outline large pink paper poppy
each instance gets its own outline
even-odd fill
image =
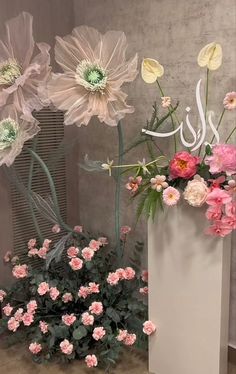
[[[12,165],[15,159],[21,152],[25,142],[30,139],[34,137],[38,132],[40,130],[37,124],[36,120],[29,122],[25,121],[24,119],[20,118],[19,114],[16,110],[14,105],[6,105],[0,112],[0,166],[4,164],[8,166]]]
[[[50,61],[49,49],[49,45],[45,43],[36,43],[35,46],[32,30],[33,17],[28,13],[24,12],[15,17],[5,23],[6,33],[4,40],[0,40],[0,108],[7,104],[14,104],[17,110],[23,113],[25,118],[30,118],[32,110],[39,110],[44,106],[40,96],[44,96],[45,85],[51,69],[49,65]]]
[[[127,46],[126,38],[123,32],[115,31],[110,31],[103,35],[93,28],[82,26],[74,29],[71,34],[63,38],[56,37],[55,56],[56,60],[63,70],[64,74],[54,74],[48,85],[49,98],[57,108],[66,111],[65,116],[65,124],[68,125],[75,123],[79,126],[88,124],[92,116],[98,116],[99,120],[111,126],[117,125],[118,121],[124,117],[126,113],[131,113],[135,110],[132,106],[128,106],[125,101],[127,96],[121,89],[122,83],[133,81],[137,74],[137,54],[127,62],[125,57]]]

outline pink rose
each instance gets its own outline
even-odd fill
[[[99,315],[103,313],[103,304],[100,302],[95,302],[97,301],[93,302],[89,308],[89,310],[92,314]]]
[[[146,335],[150,335],[152,334],[156,331],[156,327],[154,323],[151,321],[147,321],[143,323],[143,331]]]
[[[81,298],[86,299],[87,297],[90,293],[90,289],[87,287],[81,286],[78,292],[78,296]]]
[[[12,312],[13,308],[14,307],[10,307],[12,306],[8,303],[7,305],[6,303],[6,306],[2,308],[3,312],[6,316],[10,316]]]
[[[82,314],[82,323],[86,326],[93,325],[94,323],[94,316],[89,314],[90,313],[86,312]]]
[[[107,283],[108,283],[112,286],[117,285],[120,279],[119,275],[117,273],[113,272],[114,273],[109,273],[108,277],[107,278]]]
[[[121,342],[122,341],[124,341],[127,336],[128,333],[127,330],[122,330],[120,329],[118,334],[116,338],[117,340]]]
[[[76,247],[72,246],[67,249],[67,253],[68,257],[72,258],[77,257],[77,256],[79,253],[79,249]]]
[[[65,303],[67,303],[73,300],[73,297],[71,293],[65,293],[62,297],[62,301]]]
[[[7,295],[5,291],[1,289],[0,292],[0,302],[4,302],[3,301],[6,296]]]
[[[145,295],[147,295],[149,290],[148,291],[148,287],[143,287],[145,288],[140,288],[139,290],[140,294]]]
[[[89,247],[95,251],[99,250],[99,249],[101,245],[102,244],[98,241],[93,239],[93,240],[90,241],[89,246]]]
[[[55,301],[58,297],[60,293],[58,289],[56,288],[58,287],[51,287],[49,292],[51,299]]]
[[[99,293],[100,291],[99,286],[100,288],[100,285],[93,282],[90,282],[89,285],[89,289],[90,293]]]
[[[76,320],[76,315],[75,317],[74,313],[70,314],[66,314],[62,316],[62,320],[67,326],[71,326]]]
[[[25,263],[24,265],[15,265],[12,270],[12,273],[14,277],[18,278],[18,279],[27,277],[28,275],[28,267]]]
[[[19,322],[23,321],[22,320],[23,312],[24,312],[23,308],[18,308],[15,313],[14,316],[15,320]]]
[[[183,194],[184,198],[191,206],[198,207],[202,206],[205,202],[208,194],[209,193],[209,189],[203,178],[202,179],[199,175],[195,175],[193,180],[189,181],[185,189]]]
[[[33,314],[34,314],[37,308],[37,304],[36,300],[31,300],[27,305],[27,312]]]
[[[48,331],[48,324],[44,321],[40,321],[39,324],[40,329],[43,334],[46,334]]]
[[[83,266],[83,261],[81,259],[77,258],[72,258],[70,262],[69,263],[69,264],[72,269],[72,270],[76,271],[81,269]]]
[[[64,339],[60,344],[60,348],[62,352],[63,353],[67,355],[70,355],[73,351],[73,344],[72,344],[66,339]]]
[[[144,280],[142,281],[147,283],[148,281],[148,271],[147,270],[143,270],[141,275],[141,279]]]
[[[133,345],[136,341],[136,334],[127,334],[124,340],[123,341],[125,345],[129,346]]]
[[[230,203],[232,200],[232,198],[228,192],[219,188],[214,188],[208,195],[206,199],[206,204],[215,206],[213,205],[221,206],[221,205]]]
[[[177,152],[172,160],[171,160],[169,165],[170,169],[170,174],[173,179],[178,178],[189,179],[195,175],[197,171],[197,166],[200,162],[200,158],[198,157],[193,156],[189,153],[185,151],[180,151],[182,152]]]
[[[23,314],[22,317],[22,321],[25,326],[29,326],[34,322],[34,318],[33,314],[27,312]]]
[[[125,279],[127,280],[131,280],[135,278],[135,274],[136,274],[134,270],[135,269],[133,269],[130,267],[126,267],[125,270]]]
[[[85,247],[82,251],[82,258],[83,256],[84,260],[89,261],[91,261],[93,257],[95,252],[94,251],[93,249],[89,247]]]
[[[50,287],[49,289],[49,284],[46,282],[41,282],[38,287],[37,291],[41,296],[46,294],[49,291]]]
[[[98,365],[98,361],[96,356],[94,355],[87,355],[85,358],[85,360],[87,367],[91,368],[92,367],[96,367]]]
[[[18,328],[20,325],[19,321],[17,320],[13,317],[11,317],[8,321],[7,326],[8,324],[8,330],[11,331],[15,332]]]
[[[39,354],[37,353],[41,352],[42,348],[42,345],[38,343],[34,342],[35,343],[31,343],[29,346],[29,349],[32,354]]]
[[[232,144],[217,144],[212,147],[212,155],[207,157],[206,156],[205,163],[210,166],[210,171],[212,174],[216,174],[221,172],[225,172],[228,175],[232,175],[236,173],[236,146]]]
[[[99,340],[103,338],[106,334],[106,332],[104,328],[105,327],[97,327],[93,330],[93,334],[92,335],[94,339],[98,341]]]
[[[74,226],[74,229],[73,230],[78,233],[81,233],[83,231],[83,227],[78,225]]]

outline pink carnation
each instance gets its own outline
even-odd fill
[[[92,367],[96,367],[98,365],[98,361],[96,356],[94,355],[87,355],[85,358],[85,360],[87,367],[92,368]]]
[[[76,271],[81,269],[83,266],[83,261],[81,259],[77,258],[72,258],[70,262],[69,263],[69,264],[72,269],[72,270]]]
[[[130,267],[126,267],[125,270],[125,279],[127,280],[131,280],[135,278],[135,270]]]
[[[36,300],[31,300],[27,305],[27,312],[33,314],[34,314],[37,308],[37,304]]]
[[[95,302],[97,301],[93,302],[89,308],[89,310],[92,314],[99,315],[103,313],[103,304],[100,302]]]
[[[100,291],[100,285],[93,282],[90,282],[89,285],[89,289],[90,293],[99,293]]]
[[[60,233],[61,229],[59,225],[57,224],[56,224],[52,227],[52,231],[55,235],[56,234]]]
[[[90,289],[87,287],[81,286],[78,292],[78,296],[81,298],[86,299],[87,297],[90,293]]]
[[[107,278],[107,282],[112,286],[117,285],[120,279],[119,275],[115,272],[111,273],[110,272]]]
[[[148,287],[144,287],[139,289],[140,294],[145,295],[147,295],[149,290],[148,291]]]
[[[52,241],[53,240],[47,239],[45,239],[43,243],[42,247],[45,247],[48,251],[50,246],[50,245]]]
[[[117,340],[121,342],[121,341],[125,341],[124,340],[127,336],[128,333],[127,330],[122,330],[120,329],[118,334],[116,338]]]
[[[46,282],[41,282],[38,287],[37,291],[41,296],[46,294],[49,291],[50,287],[49,289],[49,284]]]
[[[15,320],[21,322],[22,320],[23,312],[24,312],[23,308],[18,308],[14,314],[14,316]]]
[[[35,247],[36,245],[36,239],[34,238],[35,239],[30,239],[28,242],[28,249],[31,249]]]
[[[85,247],[82,251],[82,258],[83,256],[84,260],[89,261],[91,261],[93,257],[95,252],[94,251],[93,249],[89,247]]]
[[[55,287],[51,287],[49,292],[51,299],[55,301],[58,297],[60,293],[58,289]]]
[[[73,300],[73,297],[71,293],[65,293],[62,297],[62,301],[65,303],[67,303]]]
[[[34,322],[34,318],[33,314],[27,312],[23,314],[22,317],[22,321],[25,326],[29,326]]]
[[[6,316],[10,316],[12,312],[13,308],[14,307],[10,307],[12,306],[8,303],[7,305],[6,303],[6,306],[2,308],[3,312]]]
[[[146,335],[150,335],[152,334],[156,331],[156,327],[154,323],[151,321],[147,321],[143,323],[143,331]]]
[[[221,206],[221,205],[230,203],[232,200],[232,198],[228,192],[219,188],[215,188],[207,195],[206,202],[207,204],[213,206],[218,205],[216,206]]]
[[[122,280],[126,279],[126,273],[125,269],[121,268],[118,268],[115,273],[118,275],[120,280]]]
[[[167,187],[163,192],[163,199],[164,203],[168,206],[173,206],[177,204],[180,198],[180,194],[178,190],[176,188],[169,186],[171,187]]]
[[[36,248],[31,248],[28,252],[28,257],[33,257],[37,255],[38,255],[38,249]]]
[[[40,258],[45,259],[46,259],[46,257],[48,250],[46,247],[42,247],[38,250],[37,254]]]
[[[71,326],[76,320],[76,315],[75,317],[74,313],[70,314],[66,314],[62,316],[62,320],[67,326]]]
[[[99,249],[101,245],[101,243],[99,241],[92,239],[89,244],[89,247],[95,251],[99,250]]]
[[[94,339],[98,341],[99,340],[103,338],[106,334],[106,332],[104,328],[105,327],[97,327],[93,330],[93,334],[92,335]]]
[[[48,324],[44,321],[40,321],[39,324],[40,329],[43,334],[46,334],[48,331]]]
[[[182,152],[177,152],[172,160],[171,160],[169,165],[170,169],[170,174],[173,179],[178,178],[189,179],[195,175],[197,171],[197,166],[200,162],[200,158],[198,157],[193,156],[189,153],[185,151],[180,151]]]
[[[6,295],[6,292],[5,291],[1,289],[0,292],[0,302],[4,302],[3,301]]]
[[[12,270],[12,273],[14,277],[18,278],[18,279],[27,277],[28,275],[28,266],[25,264],[21,265],[15,265]]]
[[[83,231],[83,227],[78,225],[74,226],[74,229],[73,230],[78,233],[81,233]]]
[[[136,341],[136,334],[127,334],[124,340],[123,341],[125,345],[129,346],[133,345]]]
[[[82,323],[86,326],[93,325],[94,323],[94,316],[89,314],[90,313],[86,312],[82,314]]]
[[[225,172],[228,175],[232,175],[236,173],[236,146],[232,144],[218,144],[213,146],[212,151],[212,155],[207,157],[205,161],[210,167],[210,171],[212,174],[216,174],[221,172]]]
[[[79,249],[76,247],[72,246],[67,249],[67,253],[68,257],[72,258],[77,257],[77,256],[79,253]]]
[[[15,332],[18,328],[20,325],[19,321],[13,317],[11,317],[8,321],[7,326],[8,324],[8,330],[11,331]]]
[[[34,342],[35,343],[31,343],[29,346],[29,349],[32,354],[39,354],[37,353],[41,352],[42,348],[42,345],[38,343]]]
[[[67,355],[70,355],[73,351],[73,344],[72,344],[66,339],[64,339],[60,344],[60,348],[62,352],[63,353]]]
[[[147,270],[143,270],[141,276],[141,280],[142,278],[143,282],[148,282],[148,271]]]

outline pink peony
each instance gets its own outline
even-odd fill
[[[77,258],[72,258],[70,262],[69,263],[69,264],[72,269],[72,270],[76,271],[81,269],[83,266],[83,261],[81,259]]]
[[[24,265],[15,265],[12,270],[12,273],[14,277],[18,278],[18,279],[27,277],[28,275],[28,267],[25,263]]]
[[[65,293],[62,297],[62,301],[65,303],[67,303],[73,300],[73,297],[71,293]]]
[[[18,328],[20,325],[20,323],[16,318],[12,317],[8,320],[7,326],[8,324],[8,330],[11,331],[15,332]]]
[[[92,239],[89,244],[89,247],[95,251],[99,250],[99,249],[101,245],[101,243],[99,241]]]
[[[133,177],[129,177],[129,180],[127,184],[126,183],[126,188],[133,194],[135,194],[137,191],[142,182],[142,178],[143,177],[139,176],[135,178]]]
[[[117,273],[113,272],[114,273],[109,273],[108,277],[107,278],[107,283],[108,283],[112,286],[117,285],[120,279],[119,275]]]
[[[27,312],[33,314],[34,314],[37,308],[37,304],[36,300],[32,300],[27,304],[26,308],[27,306]]]
[[[57,224],[56,224],[51,228],[53,229],[51,229],[54,234],[56,234],[60,233],[61,229],[59,225]]]
[[[92,293],[99,293],[100,291],[100,285],[93,282],[90,282],[89,285],[89,292]]]
[[[6,293],[4,290],[0,289],[0,302],[3,302],[4,299],[7,294]]]
[[[79,253],[79,249],[76,247],[72,246],[67,249],[67,253],[68,257],[72,258],[77,257],[77,256]]]
[[[23,314],[22,317],[22,321],[25,326],[29,326],[34,322],[34,318],[33,314],[27,312]]]
[[[83,231],[83,227],[78,225],[74,226],[73,230],[78,233],[81,233]]]
[[[148,282],[148,271],[147,270],[143,270],[141,276],[141,280],[142,278],[143,282]]]
[[[136,334],[127,334],[124,340],[123,341],[125,345],[129,346],[133,345],[136,341]]]
[[[63,353],[67,355],[70,355],[73,351],[73,344],[72,344],[66,339],[64,339],[60,344],[60,348],[62,352]]]
[[[231,92],[227,93],[223,101],[224,108],[230,110],[232,110],[236,108],[236,92]]]
[[[171,187],[167,187],[163,192],[163,199],[164,203],[168,206],[173,206],[177,204],[180,198],[180,194],[178,190],[176,188],[169,186]]]
[[[98,241],[102,247],[103,246],[108,245],[108,239],[105,237],[100,237],[99,236]]]
[[[13,308],[14,307],[10,307],[12,306],[8,303],[7,305],[6,303],[6,306],[2,308],[3,312],[6,316],[10,316],[12,312]]]
[[[60,294],[59,289],[58,291],[57,287],[51,287],[49,292],[51,299],[55,301],[58,297]]]
[[[29,350],[30,350],[32,354],[39,354],[37,353],[41,352],[42,348],[42,345],[38,343],[34,342],[35,343],[31,343],[29,346]]]
[[[213,236],[217,236],[224,237],[232,232],[232,227],[229,227],[231,226],[225,224],[220,220],[216,221],[214,221],[212,225],[206,230],[206,234],[212,235]]]
[[[131,267],[127,267],[123,270],[125,270],[125,278],[126,280],[130,280],[134,279],[136,274],[134,269],[131,268]]]
[[[164,189],[168,187],[168,183],[166,181],[166,176],[164,175],[156,175],[153,179],[152,177],[150,181],[151,183],[151,188],[157,191],[157,192],[161,192]]]
[[[212,174],[216,174],[221,172],[225,172],[228,175],[232,175],[236,173],[236,146],[232,144],[217,144],[212,147],[212,155],[207,157],[206,158],[205,163],[209,165],[210,167],[210,171]]]
[[[18,308],[14,314],[14,317],[16,321],[21,322],[22,320],[23,312],[24,312],[23,308]]]
[[[105,327],[97,327],[93,330],[93,334],[92,335],[94,339],[98,341],[99,340],[103,338],[106,334],[106,332],[104,328]]]
[[[40,329],[43,334],[46,334],[48,331],[48,324],[44,321],[40,321],[39,324]]]
[[[116,338],[117,340],[121,342],[122,341],[124,341],[127,336],[128,333],[127,330],[122,330],[120,329],[118,334]]]
[[[76,315],[75,317],[74,313],[70,314],[66,314],[62,316],[62,320],[67,326],[71,326],[76,320]]]
[[[98,361],[96,356],[94,354],[92,355],[87,355],[85,358],[85,360],[87,367],[91,368],[92,367],[96,367],[98,365]]]
[[[86,299],[87,297],[90,293],[90,291],[89,287],[87,287],[81,286],[78,292],[78,296],[81,298]]]
[[[41,294],[41,296],[46,294],[49,290],[50,288],[48,283],[46,282],[41,282],[38,287],[37,291],[40,296]]]
[[[143,287],[145,288],[140,288],[139,290],[140,294],[145,295],[147,295],[149,291],[148,288],[149,287]]]
[[[86,312],[82,314],[82,321],[83,325],[87,326],[95,324],[94,323],[94,316],[89,314],[90,313]]]
[[[143,331],[146,335],[150,335],[152,334],[156,331],[156,327],[154,323],[151,321],[147,321],[143,323]]]
[[[206,203],[209,205],[213,206],[218,205],[216,206],[221,206],[221,205],[230,203],[232,200],[232,198],[228,192],[219,188],[214,188],[208,195],[206,199]]]
[[[180,151],[182,152],[177,152],[172,160],[171,160],[169,165],[170,169],[170,174],[173,179],[178,178],[189,179],[195,175],[197,171],[197,166],[200,162],[200,158],[198,157],[193,156],[189,153],[185,151]]]
[[[94,250],[88,247],[85,247],[82,251],[82,258],[83,256],[84,260],[89,261],[91,261],[93,257],[95,252],[94,251]]]
[[[103,313],[103,304],[100,302],[95,302],[97,301],[93,302],[89,308],[89,310],[92,314],[99,315]]]
[[[220,220],[222,215],[222,210],[221,205],[212,205],[211,207],[210,205],[206,212],[206,218],[209,220]]]

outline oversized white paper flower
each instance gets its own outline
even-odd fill
[[[204,47],[203,47],[199,53],[198,58],[198,63],[200,67],[205,67],[205,66],[210,70],[216,70],[221,66],[222,62],[222,48],[220,44],[215,42],[211,42],[213,43],[208,44]]]

